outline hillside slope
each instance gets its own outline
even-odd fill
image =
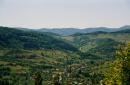
[[[62,40],[60,40],[48,35],[49,34],[43,33],[41,33],[33,31],[25,31],[17,29],[5,27],[0,27],[0,46],[1,50],[2,48],[6,49],[4,48],[15,49],[30,49],[28,50],[33,49],[31,50],[40,49],[49,49],[64,50],[73,51],[77,51],[77,49],[71,45],[67,43],[66,43]]]
[[[108,56],[106,57],[113,56],[114,56],[115,52],[119,47],[119,45],[121,45],[130,41],[130,31],[129,29],[126,29],[122,30],[114,32],[102,32],[102,31],[90,33],[84,33],[86,34],[79,33],[69,36],[62,37],[63,39],[72,44],[78,48],[79,48],[79,50],[83,52],[87,52],[88,54],[88,52],[103,56]]]

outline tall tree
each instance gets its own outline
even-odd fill
[[[128,46],[122,48],[118,51],[117,52],[117,58],[116,59],[112,64],[110,68],[105,74],[104,84],[107,85],[130,85],[130,44],[129,42]]]

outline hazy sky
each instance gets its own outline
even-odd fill
[[[67,27],[76,27],[80,28],[91,27],[103,26],[110,27],[119,27],[125,25],[130,25],[130,0],[0,0],[0,25],[3,26],[19,27],[36,28],[42,28],[47,27],[51,28],[62,27],[66,28]]]

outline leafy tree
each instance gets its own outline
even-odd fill
[[[5,76],[9,76],[10,74],[10,69],[11,68],[0,65],[0,85],[10,85],[10,84],[7,78],[5,78]]]
[[[40,73],[38,71],[35,75],[34,80],[35,78],[35,85],[42,85],[42,80],[43,80]]]
[[[53,81],[54,85],[61,85],[61,79],[62,79],[60,74],[57,74],[53,76]]]
[[[10,85],[8,80],[2,79],[0,79],[0,85]]]
[[[125,47],[121,48],[118,52],[117,50],[117,58],[116,59],[112,64],[110,68],[105,74],[104,84],[107,85],[130,85],[130,42],[127,47]]]

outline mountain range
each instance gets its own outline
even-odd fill
[[[51,29],[45,28],[39,29],[36,31],[44,32],[48,32],[55,33],[61,35],[66,35],[64,36],[69,35],[71,35],[77,33],[90,33],[99,31],[108,32],[113,32],[122,30],[126,29],[130,29],[130,25],[127,25],[123,26],[119,28],[114,28],[102,27],[88,28],[81,29],[75,28],[55,28]]]

